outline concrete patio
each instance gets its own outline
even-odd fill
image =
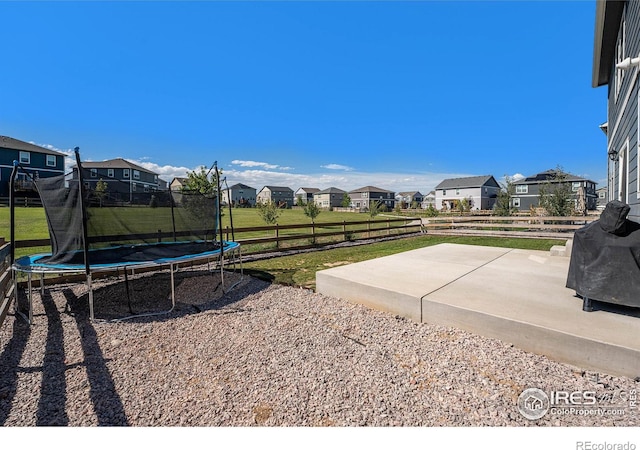
[[[640,376],[640,310],[594,302],[595,309],[592,313],[582,312],[582,300],[565,286],[570,258],[563,256],[551,256],[562,252],[550,252],[451,244],[442,244],[317,272],[316,283],[318,292],[409,318],[416,321],[454,327],[514,344],[519,348],[585,369],[634,378]]]

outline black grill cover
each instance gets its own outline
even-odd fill
[[[574,236],[566,287],[575,290],[578,295],[599,301],[635,307],[640,307],[640,224],[626,219],[631,207],[615,199],[607,204],[599,219],[575,232]]]

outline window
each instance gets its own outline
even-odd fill
[[[56,156],[54,155],[46,155],[46,166],[53,167],[57,166],[56,165]]]
[[[114,176],[114,169],[110,168],[107,171],[107,176],[110,178],[114,178],[115,174]]]
[[[572,185],[572,190],[573,192],[577,192],[580,188],[582,183],[580,182],[573,182]]]
[[[513,206],[517,208],[521,207],[520,206],[520,198],[513,198]]]
[[[90,173],[92,178],[98,177],[97,176],[97,170],[96,168],[92,168],[91,170],[90,168]]]
[[[130,169],[123,169],[123,178],[129,178],[130,176]]]
[[[447,194],[447,193],[446,189],[443,189],[443,196],[446,196]]]
[[[25,151],[20,151],[19,156],[19,162],[22,164],[30,164],[30,153]]]
[[[460,189],[456,189],[456,195],[460,195]]]
[[[600,199],[605,199],[605,193],[604,191],[600,191],[602,192],[598,192],[600,193],[598,194]]]
[[[145,184],[144,187],[144,192],[149,192],[150,188],[149,190],[149,185]]]
[[[140,172],[137,170],[133,170],[133,178],[136,179],[140,179]]]
[[[516,187],[515,192],[518,194],[524,194],[528,193],[528,185],[516,185]]]
[[[137,185],[134,183],[132,183],[132,191],[136,191],[137,189]]]

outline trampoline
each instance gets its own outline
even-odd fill
[[[219,173],[215,162],[209,172],[214,169],[218,187],[214,192],[182,190],[178,192],[160,191],[133,193],[132,182],[111,177],[96,172],[83,167],[76,147],[76,166],[71,174],[33,180],[44,207],[51,243],[52,253],[24,256],[16,259],[12,246],[11,259],[14,276],[15,310],[32,324],[33,275],[40,275],[41,296],[45,293],[45,274],[86,274],[90,318],[95,321],[92,279],[94,274],[104,272],[123,273],[129,302],[128,276],[140,271],[170,268],[171,308],[165,311],[133,314],[115,320],[171,313],[176,306],[174,273],[184,264],[206,263],[211,273],[218,269],[223,293],[233,289],[243,278],[240,243],[222,240]],[[21,273],[27,276],[27,311],[19,309],[17,277]],[[225,286],[225,268],[240,272],[240,280],[229,286]],[[11,241],[15,242],[15,212],[12,187],[11,192]],[[11,185],[19,169],[29,174],[18,162],[14,162]]]

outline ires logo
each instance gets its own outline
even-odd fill
[[[594,391],[575,391],[571,392],[567,391],[551,391],[549,398],[551,407],[566,406],[595,406],[598,402],[597,393]]]
[[[629,393],[623,391],[612,393],[605,393],[599,396],[596,391],[576,391],[558,390],[550,391],[549,394],[538,388],[531,388],[523,390],[518,399],[517,406],[520,413],[529,420],[536,420],[542,418],[548,413],[558,416],[567,415],[594,416],[619,416],[625,414],[626,408],[635,408],[636,398],[635,390]]]

